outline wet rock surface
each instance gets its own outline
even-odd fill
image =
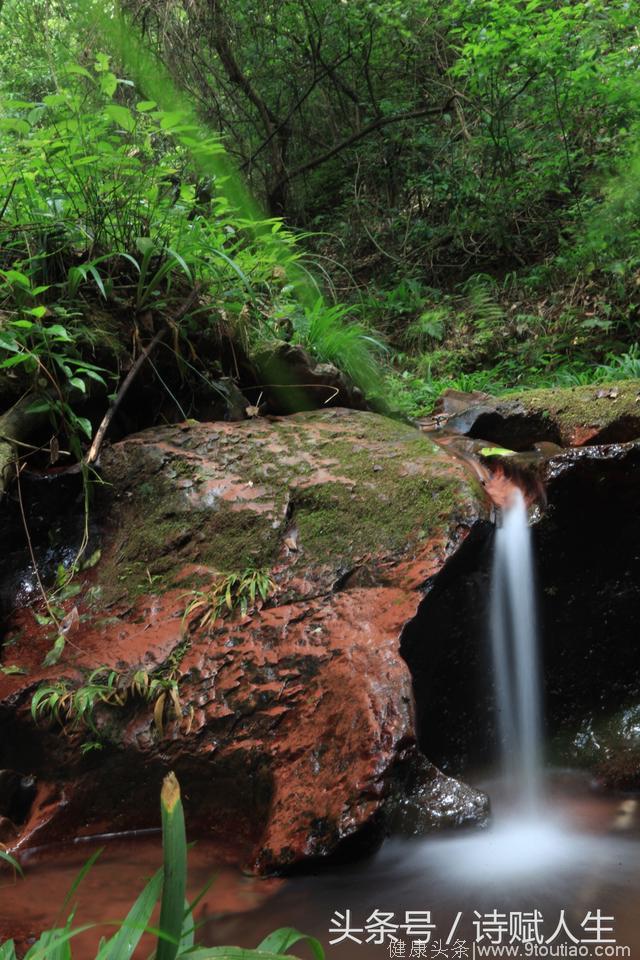
[[[433,830],[484,824],[490,812],[489,799],[486,795],[441,772],[422,755],[413,753],[410,759],[398,771],[399,782],[403,785],[387,802],[386,809],[387,829],[395,835],[420,836]]]
[[[545,631],[545,664],[548,708],[555,721],[556,752],[563,760],[588,766],[602,784],[611,786],[640,785],[640,760],[632,724],[625,720],[640,701],[640,667],[637,626],[640,610],[640,514],[638,510],[638,491],[640,484],[640,442],[575,449],[548,460],[545,470],[550,508],[538,526],[537,541],[540,559],[540,584]],[[636,763],[632,773],[630,760],[635,748]]]
[[[17,842],[27,844],[73,834],[147,826],[157,821],[157,794],[162,775],[173,767],[183,786],[188,823],[193,830],[228,842],[232,852],[266,872],[293,867],[305,859],[335,853],[347,839],[385,831],[393,811],[420,809],[420,829],[484,817],[485,798],[445,778],[421,760],[416,746],[410,673],[399,651],[399,635],[416,614],[423,591],[474,530],[486,523],[489,510],[480,486],[461,464],[413,429],[370,413],[336,409],[280,419],[261,418],[240,423],[186,423],[136,434],[105,451],[94,513],[100,524],[98,562],[75,579],[81,590],[60,600],[67,646],[57,666],[41,664],[56,635],[52,624],[37,623],[27,606],[12,613],[1,665],[23,671],[0,674],[0,765],[37,778],[37,790]],[[95,704],[95,731],[33,724],[30,697],[40,684],[84,685],[97,666],[113,670],[127,696],[124,705]],[[268,598],[224,617],[209,615],[208,593],[224,571],[268,570],[275,586]],[[133,683],[138,672],[166,683],[146,702]],[[87,740],[97,747],[82,754]]]
[[[568,446],[597,445],[628,442],[640,437],[640,381],[632,380],[612,384],[525,391],[498,398],[479,392],[465,394],[458,391],[445,391],[439,401],[433,416],[426,421],[429,427],[482,439],[516,451],[530,450],[539,442]]]

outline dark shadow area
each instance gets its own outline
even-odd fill
[[[84,524],[84,499],[82,478],[80,474],[33,476],[24,471],[21,478],[20,489],[27,528],[21,514],[19,492],[15,481],[0,503],[0,621],[16,607],[29,605],[42,597],[30,557],[28,540],[30,540],[41,580],[45,588],[50,588],[55,582],[58,565],[68,566],[73,563],[82,539]]]
[[[409,665],[413,679],[419,745],[430,761],[448,773],[458,773],[479,760],[492,756],[488,733],[492,727],[491,667],[485,628],[485,613],[489,587],[493,528],[486,523],[473,531],[463,545],[435,578],[414,619],[406,626],[401,639],[401,654]]]

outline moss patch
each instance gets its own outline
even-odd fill
[[[276,420],[163,428],[113,447],[105,467],[112,491],[110,526],[113,536],[97,575],[104,588],[102,602],[168,589],[187,565],[203,565],[221,571],[240,571],[250,567],[270,568],[278,564],[284,579],[303,568],[306,579],[317,577],[320,590],[364,554],[373,559],[411,551],[422,539],[439,533],[482,496],[478,484],[438,447],[412,427],[373,414],[341,410],[314,412]],[[298,550],[286,548],[285,537],[295,529]]]
[[[304,563],[323,563],[332,560],[339,566],[371,553],[394,554],[415,545],[417,541],[437,532],[438,527],[453,513],[460,493],[450,481],[437,477],[408,477],[392,492],[373,485],[364,490],[357,486],[352,490],[342,484],[326,484],[305,490],[295,501],[295,517]]]
[[[596,428],[597,434],[588,442],[614,442],[634,439],[640,435],[640,380],[632,380],[591,386],[524,391],[509,396],[509,401],[518,401],[528,413],[546,415],[556,423],[564,442],[571,442],[575,431],[581,428]],[[615,428],[617,422],[620,426],[617,436]]]

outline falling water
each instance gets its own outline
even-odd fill
[[[521,806],[532,813],[539,805],[541,789],[541,721],[538,647],[531,538],[525,501],[521,491],[515,490],[509,504],[503,511],[501,526],[497,529],[492,582],[491,613],[490,622],[499,727],[505,773],[512,782],[514,793]]]

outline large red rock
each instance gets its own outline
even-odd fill
[[[16,608],[2,656],[3,667],[25,671],[0,675],[0,766],[37,778],[36,797],[24,806],[18,846],[62,835],[147,826],[156,822],[157,788],[167,767],[175,769],[182,784],[191,828],[228,842],[231,852],[265,871],[284,868],[385,830],[387,814],[411,832],[484,816],[486,798],[438,773],[417,751],[413,716],[411,676],[399,652],[401,632],[415,615],[426,586],[489,510],[482,489],[460,463],[413,428],[370,413],[339,409],[238,423],[183,423],[134,435],[105,451],[93,517],[99,526],[100,560],[73,581],[82,590],[64,601],[66,645],[59,663],[47,668],[41,663],[56,634],[49,625],[37,625],[32,607]],[[44,685],[85,691],[91,672],[101,667],[122,693],[123,705],[98,703],[91,716],[95,727],[34,723],[30,710],[32,694]],[[268,571],[276,587],[266,600],[217,618],[210,616],[209,592],[223,574],[251,569]],[[134,689],[136,681],[161,681],[149,703]]]

